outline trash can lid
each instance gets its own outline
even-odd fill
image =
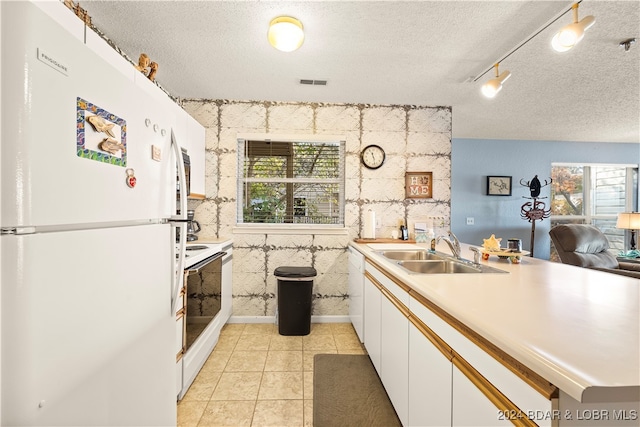
[[[317,274],[315,268],[311,267],[285,266],[282,266],[275,269],[274,274],[276,277],[289,278],[314,278]]]

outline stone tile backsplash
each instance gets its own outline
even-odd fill
[[[447,229],[450,216],[451,140],[451,108],[398,105],[340,104],[255,101],[200,100],[182,100],[183,107],[206,128],[206,198],[202,201],[190,201],[189,205],[202,227],[201,236],[230,236],[234,239],[233,316],[274,316],[276,309],[277,279],[272,275],[276,267],[284,265],[302,265],[315,267],[319,275],[314,280],[312,314],[317,315],[348,315],[348,260],[346,248],[350,240],[361,236],[363,215],[372,208],[381,224],[376,231],[378,237],[388,237],[401,219],[411,227],[416,222],[423,222],[429,217],[444,217]],[[237,133],[288,134],[327,134],[344,136],[346,141],[345,178],[345,219],[346,235],[252,233],[233,234],[237,211],[236,197]],[[405,199],[404,178],[406,171],[432,171],[434,181],[432,199]],[[382,168],[372,171],[360,166],[360,151],[370,143],[384,147],[387,157]]]

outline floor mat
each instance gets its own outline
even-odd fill
[[[381,382],[368,356],[364,355],[330,354],[319,354],[314,357],[314,374],[313,423],[314,427],[355,427],[359,426],[368,427],[374,426],[385,427],[402,426]]]

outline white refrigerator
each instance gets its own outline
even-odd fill
[[[173,115],[142,91],[133,81],[118,72],[31,2],[1,2],[2,38],[0,182],[2,193],[0,212],[1,237],[0,352],[0,424],[10,426],[34,425],[95,426],[163,426],[176,424],[175,314],[173,306],[182,276],[183,258],[176,246],[176,215],[176,166],[182,164],[180,151],[172,136]]]

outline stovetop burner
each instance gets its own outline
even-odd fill
[[[200,245],[190,245],[186,247],[186,251],[191,251],[208,249],[208,246]]]

